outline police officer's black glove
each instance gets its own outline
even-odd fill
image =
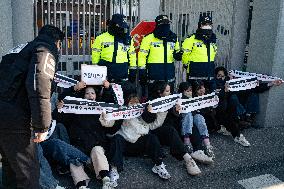
[[[137,71],[136,69],[130,69],[129,72],[128,78],[130,82],[134,83],[136,79]]]
[[[181,50],[177,51],[175,50],[173,54],[174,59],[178,61],[181,61],[182,59],[183,51]]]
[[[145,69],[139,69],[139,76],[140,84],[143,85],[143,86],[147,84],[147,74]]]

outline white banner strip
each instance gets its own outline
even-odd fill
[[[150,112],[155,113],[160,112],[164,112],[168,110],[174,106],[179,98],[181,98],[182,94],[173,94],[168,96],[159,98],[151,101],[148,101],[149,105],[153,106],[152,107],[152,111]]]
[[[233,79],[226,82],[227,83],[229,87],[228,89],[231,91],[237,91],[246,90],[254,88],[258,86],[258,79],[254,76],[255,77],[248,76],[250,77],[244,76],[246,77],[242,77],[237,79]]]
[[[145,108],[146,104],[141,104],[137,105],[128,107],[125,106],[120,108],[116,110],[110,111],[106,111],[106,120],[111,120],[128,119],[135,118],[141,116]]]
[[[210,107],[217,106],[219,101],[219,99],[215,92],[210,94],[188,99],[179,99],[177,103],[181,105],[181,109],[180,113],[186,113],[194,111],[205,108]]]
[[[58,73],[56,73],[54,77],[54,81],[58,83],[57,85],[60,87],[66,88],[70,88],[71,86],[75,86],[79,81],[76,80],[71,78]]]
[[[230,69],[229,74],[235,77],[244,77],[248,76],[257,77],[257,79],[263,82],[271,82],[277,80],[282,80],[284,83],[283,79],[276,77],[266,75],[262,74],[252,73],[248,72],[244,72],[236,70],[231,70]]]
[[[120,85],[113,83],[111,85],[114,92],[116,96],[117,102],[119,105],[124,105],[124,101],[122,88],[121,85]]]

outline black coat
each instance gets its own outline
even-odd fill
[[[16,132],[30,132],[30,126],[37,132],[42,132],[47,130],[51,122],[51,106],[50,102],[51,92],[51,85],[56,68],[56,64],[58,60],[58,52],[54,40],[45,35],[41,35],[31,42],[22,50],[18,53],[9,54],[3,57],[0,66],[0,130],[2,133],[9,132],[7,133]]]

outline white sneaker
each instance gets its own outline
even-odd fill
[[[66,188],[58,185],[57,185],[55,189],[64,189]]]
[[[86,186],[81,186],[77,189],[91,189]]]
[[[119,178],[119,174],[116,168],[111,168],[110,173],[110,180],[112,187],[117,187],[118,183],[117,185],[117,181]]]
[[[207,156],[204,152],[203,150],[198,150],[190,154],[193,159],[201,163],[208,164],[212,164],[214,162],[212,157]]]
[[[153,172],[157,174],[162,178],[165,179],[169,179],[171,177],[167,170],[166,169],[164,163],[160,164],[162,165],[157,166],[155,165],[152,169]]]
[[[189,174],[194,176],[200,174],[201,172],[195,161],[191,158],[190,160],[186,161],[185,162],[187,170],[187,171]]]
[[[245,147],[249,147],[250,145],[250,144],[243,135],[244,134],[240,134],[240,137],[236,137],[235,136],[234,141],[240,144]]]
[[[113,189],[114,188],[112,183],[111,182],[109,177],[104,177],[102,180],[103,184],[102,189]]]
[[[230,136],[231,134],[222,124],[221,127],[217,132],[218,133],[226,136]]]

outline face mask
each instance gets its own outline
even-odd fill
[[[184,92],[184,96],[186,96],[188,98],[192,98],[192,92]]]
[[[212,30],[212,26],[210,25],[205,25],[201,27],[201,29]]]
[[[155,37],[159,38],[159,39],[168,37],[170,33],[170,25],[168,24],[160,24],[162,25],[157,25],[154,31],[154,33]]]

